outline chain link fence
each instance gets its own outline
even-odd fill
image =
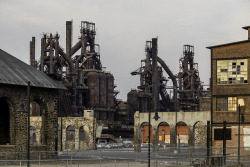
[[[92,150],[82,151],[65,151],[59,152],[31,151],[30,154],[30,161],[29,159],[30,166],[39,167],[50,167],[54,166],[61,167],[84,167],[86,166],[93,167],[143,167],[148,166],[150,159],[150,166],[153,167],[164,167],[162,166],[174,167],[178,166],[183,167],[194,167],[225,166],[232,167],[237,166],[241,166],[248,167],[250,163],[250,148],[244,147],[240,147],[240,157],[238,157],[238,148],[234,147],[226,148],[223,157],[223,148],[219,147],[214,147],[209,150],[211,156],[207,156],[207,148],[201,147],[181,147],[177,148],[173,147],[164,147],[166,148],[161,148],[155,153],[151,148],[151,152],[148,152],[148,148],[142,148],[141,152],[134,152],[133,148],[105,149]],[[0,152],[0,166],[19,167],[23,166],[27,166],[27,152]]]

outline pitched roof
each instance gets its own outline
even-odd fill
[[[212,49],[213,48],[226,46],[231,45],[243,43],[250,42],[250,40],[242,40],[244,41],[240,41],[229,43],[223,44],[212,46],[207,47],[205,48]]]
[[[33,87],[49,88],[56,89],[66,89],[66,87],[59,81],[53,79],[48,76],[44,73],[25,63],[11,55],[1,49],[0,50],[0,83],[5,84],[18,85],[27,86],[27,82],[30,81],[30,85]]]

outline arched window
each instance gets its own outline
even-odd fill
[[[30,116],[41,116],[42,114],[41,113],[41,109],[39,103],[35,102],[37,101],[32,101],[30,104]]]
[[[159,125],[158,130],[159,128],[159,142],[168,143],[170,143],[170,128],[169,124],[165,122],[161,122]]]
[[[188,146],[188,128],[187,124],[183,122],[179,122],[179,124],[178,122],[176,126],[177,130],[177,142],[180,146],[180,147],[184,146]]]
[[[145,122],[141,124],[141,142],[144,143],[149,143],[149,126],[148,122]],[[153,138],[153,134],[152,125],[150,125],[150,143],[151,143]]]
[[[68,126],[66,130],[66,141],[75,141],[75,128],[72,126]]]
[[[204,123],[199,121],[200,122],[196,122],[193,129],[194,133],[193,131],[194,135],[194,142],[195,146],[199,147],[199,146],[201,147],[206,146],[207,136],[207,127]]]

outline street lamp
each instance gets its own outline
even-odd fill
[[[31,85],[30,81],[28,81],[27,90],[27,97],[28,101],[27,106],[27,114],[28,112],[27,116],[28,118],[27,127],[27,167],[30,167],[30,83]]]
[[[239,109],[238,118],[238,164],[240,164],[240,123],[245,121],[244,115],[241,113],[240,104],[239,105],[238,111]]]

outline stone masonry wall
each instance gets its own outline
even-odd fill
[[[27,109],[27,87],[23,86],[9,85],[5,84],[1,84],[0,93],[0,98],[4,98],[7,102],[9,107],[10,113],[10,143],[9,148],[10,146],[9,152],[13,151],[12,145],[16,146],[15,147],[15,151],[26,151],[27,147],[27,113],[16,112],[20,107],[20,103],[23,102],[25,106],[25,109]],[[43,120],[43,127],[41,131],[42,139],[42,144],[46,151],[56,151],[56,145],[57,135],[55,135],[57,132],[57,90],[53,89],[36,88],[32,87],[30,88],[31,95],[31,101],[37,101],[41,107]],[[56,158],[56,153],[48,154],[46,158]],[[26,158],[21,156],[16,156],[16,159],[21,159]],[[4,150],[9,150],[5,148]],[[0,149],[1,152],[1,146]]]

